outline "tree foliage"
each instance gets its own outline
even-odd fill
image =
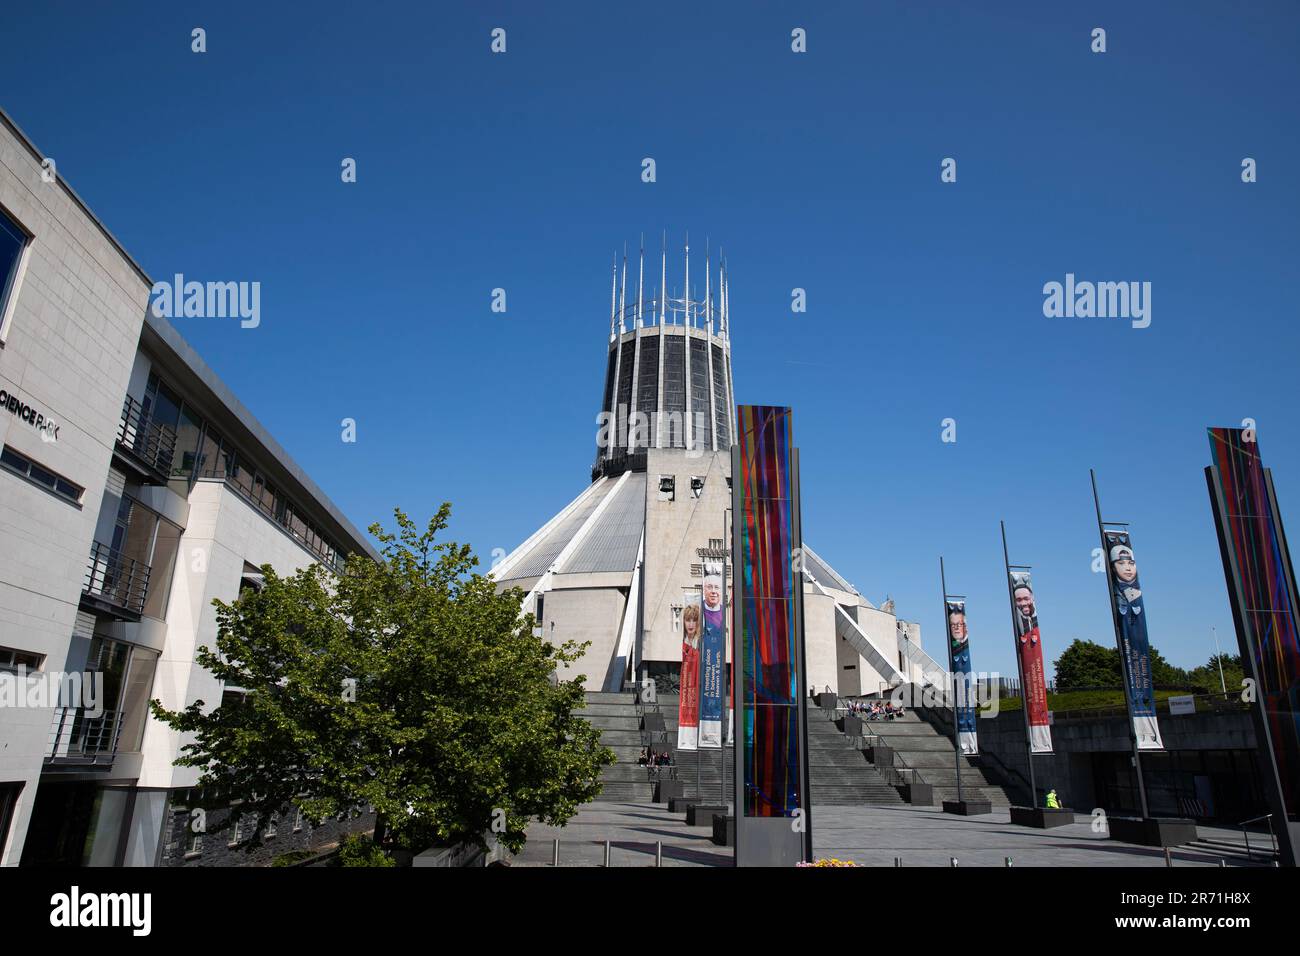
[[[492,580],[472,570],[479,564],[468,546],[436,540],[450,518],[450,505],[444,503],[423,531],[398,509],[395,533],[372,525],[384,561],[353,555],[337,578],[316,564],[283,578],[264,565],[265,586],[244,591],[234,603],[217,602],[218,633],[215,650],[201,647],[195,658],[227,685],[248,690],[245,700],[211,708],[201,700],[173,713],[152,702],[153,713],[176,730],[194,735],[176,764],[202,768],[200,791],[214,805],[244,799],[243,812],[257,812],[257,835],[274,813],[290,803],[315,822],[367,803],[377,809],[376,844],[418,852],[432,845],[473,841],[484,847],[492,833],[514,852],[522,847],[530,818],[560,825],[600,791],[599,769],[615,760],[590,724],[575,714],[584,703],[582,677],[559,681],[556,667],[577,660],[585,647],[569,642],[556,647],[533,635],[533,617],[520,615],[522,591],[498,592]]]

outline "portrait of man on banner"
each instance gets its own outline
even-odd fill
[[[1010,586],[1012,594],[1014,630],[1023,683],[1022,692],[1027,710],[1032,753],[1052,753],[1050,723],[1046,692],[1045,670],[1036,601],[1029,571],[1011,571]]]
[[[718,748],[722,746],[722,702],[725,667],[725,624],[723,610],[723,589],[725,585],[720,564],[705,564],[702,587],[703,619],[703,640],[701,645],[700,734],[699,747],[704,748]]]
[[[951,669],[953,678],[953,690],[956,696],[956,711],[959,743],[963,754],[974,755],[978,753],[976,726],[976,710],[971,683],[971,663],[965,601],[949,600],[946,604],[946,614],[949,636]]]

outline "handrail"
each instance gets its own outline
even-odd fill
[[[147,595],[151,569],[149,565],[128,557],[99,541],[93,541],[83,584],[83,592],[136,614],[142,613]]]
[[[128,394],[125,398],[117,433],[117,442],[141,460],[164,475],[169,475],[174,457],[177,434],[173,427],[147,418],[141,403]]]
[[[1246,828],[1248,824],[1255,823],[1265,819],[1268,823],[1268,828],[1272,845],[1272,855],[1276,856],[1278,852],[1276,836],[1272,825],[1273,812],[1241,822],[1238,826],[1242,832],[1245,843],[1248,859],[1253,859],[1253,853],[1249,841],[1249,832]]]
[[[899,765],[892,764],[888,767],[882,768],[873,764],[889,786],[902,786],[926,782],[918,769],[909,767],[902,753],[891,747],[891,756]],[[828,719],[834,722],[839,720],[841,710],[847,716],[851,713],[843,696],[838,695],[835,710],[828,710]],[[889,746],[887,738],[876,732],[870,730],[864,725],[861,740],[865,744],[868,738],[874,741],[882,741],[884,746]],[[845,735],[852,742],[859,739],[859,735]],[[911,778],[906,781],[899,779],[904,774],[912,774]]]

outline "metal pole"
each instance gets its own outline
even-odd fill
[[[946,589],[946,579],[943,556],[940,560],[941,576],[941,586],[943,590],[943,599],[946,642],[948,648],[949,680],[953,693],[953,728],[954,755],[957,789],[957,801],[962,804],[963,796],[961,778],[961,757],[959,723],[956,688],[956,678],[953,659],[953,644],[948,612],[948,593]]]
[[[560,842],[557,837],[553,842],[553,849],[552,866],[558,867],[559,863],[559,852]]]
[[[1095,472],[1090,468],[1090,473],[1105,575],[1107,586],[1107,599],[1112,611],[1113,624],[1120,658],[1122,678],[1127,710],[1135,773],[1139,795],[1141,814],[1143,819],[1149,818],[1149,813],[1140,760],[1140,756],[1136,731],[1133,720],[1133,706],[1128,665],[1118,614],[1113,597],[1110,564],[1108,558],[1104,525],[1100,508]]]
[[[1004,564],[1013,628],[1013,638],[1016,642],[1015,648],[1018,672],[1020,678],[1022,706],[1031,797],[1030,804],[1031,808],[1037,808],[1037,792],[1033,761],[1033,750],[1028,711],[1028,686],[1017,631],[1016,611],[1011,579],[1009,560],[1004,521],[1000,521],[1001,534],[1004,553]]]
[[[1225,697],[1227,696],[1223,665],[1222,660],[1222,652],[1218,641],[1216,629],[1212,624],[1212,635],[1213,633],[1216,649],[1216,657],[1219,667],[1221,679],[1221,685],[1222,691]]]

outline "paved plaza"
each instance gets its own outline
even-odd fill
[[[1005,808],[983,816],[965,818],[943,813],[939,808],[899,807],[829,807],[813,811],[814,846],[817,858],[835,857],[867,866],[894,866],[898,857],[904,866],[950,866],[954,856],[960,866],[1005,866],[1009,856],[1014,866],[1047,867],[1166,866],[1163,850],[1121,843],[1093,831],[1089,819],[1081,814],[1073,825],[1044,830],[1011,825]],[[610,865],[620,867],[656,865],[656,842],[661,843],[662,866],[731,866],[731,849],[712,844],[710,827],[686,827],[683,814],[670,814],[665,807],[652,804],[601,802],[585,805],[566,827],[532,826],[523,852],[511,862],[515,866],[551,866],[555,838],[560,840],[560,866],[601,866],[606,838],[611,842]],[[1173,850],[1174,866],[1219,866],[1220,856],[1212,851],[1184,846]],[[1200,826],[1199,837],[1241,842],[1240,833]]]

